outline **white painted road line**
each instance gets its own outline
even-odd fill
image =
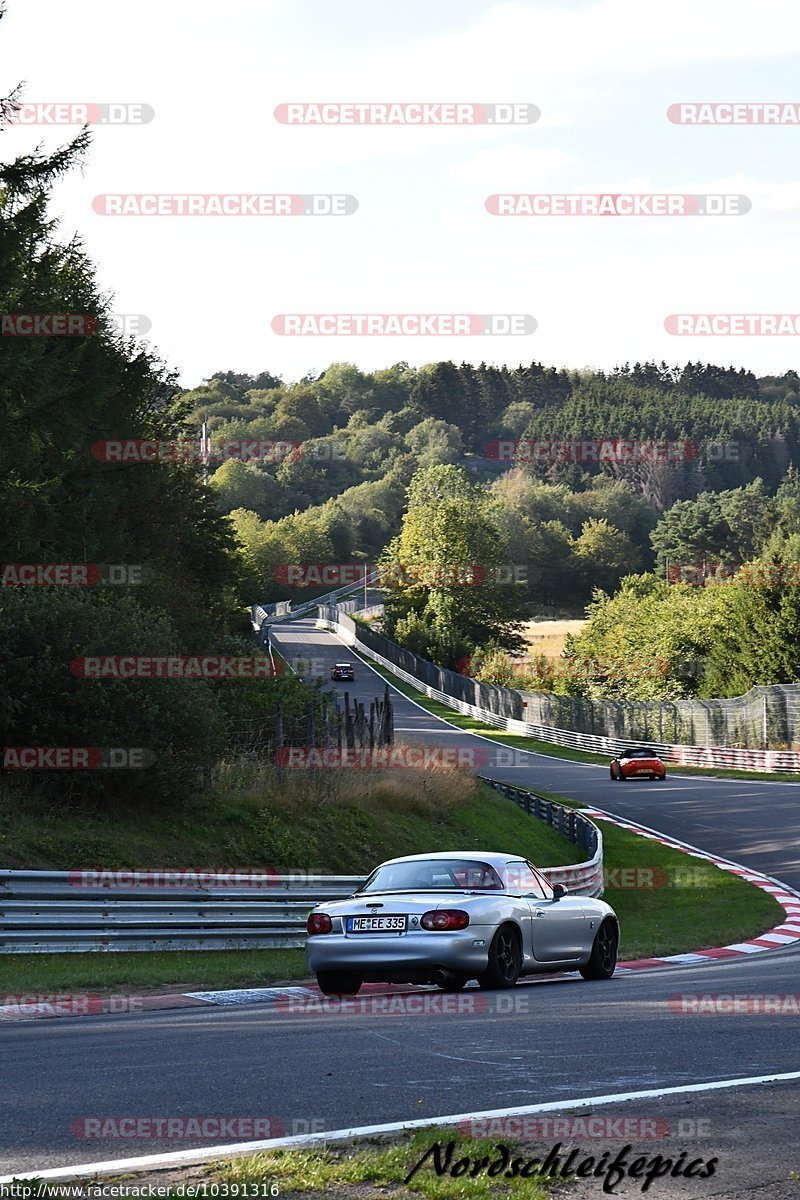
[[[800,1071],[786,1073],[718,1080],[674,1087],[665,1087],[557,1101],[547,1103],[395,1122],[333,1131],[201,1148],[183,1151],[42,1170],[0,1177],[0,1184],[33,1179],[63,1180],[154,1169],[175,1168],[289,1147],[311,1146],[331,1142],[396,1133],[411,1130],[452,1126],[473,1121],[484,1121],[624,1103],[629,1101],[652,1099],[774,1083],[800,1081]]]

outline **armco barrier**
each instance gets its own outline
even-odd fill
[[[376,604],[370,605],[365,608],[363,604],[363,599],[350,599],[336,604],[338,609],[349,614],[354,613],[364,620],[384,615],[384,604]]]
[[[190,874],[176,869],[170,872],[96,871],[59,872],[0,870],[0,953],[298,948],[305,944],[305,924],[309,909],[322,900],[352,896],[363,876],[310,876],[245,873],[199,873],[203,880],[184,887]],[[541,869],[552,882],[561,882],[576,894],[601,895],[603,887],[602,837],[594,824],[574,811],[525,791],[486,781],[509,798],[592,855],[588,861],[574,865]]]
[[[298,619],[315,611],[319,605],[326,605],[364,589],[363,577],[360,581],[346,584],[326,594],[303,602],[294,608],[291,601],[282,601],[272,604],[251,606],[251,624],[255,632],[259,632],[263,626],[276,621],[284,621]],[[371,571],[367,579],[367,589],[378,580],[377,571]]]
[[[505,731],[562,746],[606,755],[611,758],[641,739],[605,737],[529,723],[518,716],[522,706],[522,693],[479,683],[465,676],[436,667],[371,630],[357,625],[345,614],[330,606],[319,606],[318,625],[333,631],[346,643],[425,695],[468,716],[472,716]],[[668,764],[772,772],[800,772],[800,752],[755,750],[721,747],[686,746],[648,740],[644,744],[654,749]],[[425,678],[429,667],[449,686],[452,677],[461,696],[431,685]],[[496,710],[507,707],[518,708],[514,716]],[[494,707],[475,701],[488,695]],[[374,647],[381,644],[393,657],[388,657]],[[399,665],[397,660],[404,662],[409,669]]]
[[[56,872],[0,870],[0,953],[68,952],[73,951],[189,950],[303,947],[305,940],[305,923],[309,911],[319,900],[348,897],[364,879],[358,876],[307,876],[246,873],[201,873],[203,882],[186,886],[190,873],[176,870],[170,872],[104,872],[105,886],[99,882],[97,871]]]
[[[576,810],[546,799],[526,790],[481,776],[483,781],[532,815],[545,822],[557,832],[590,854],[592,858],[582,863],[541,869],[551,883],[562,883],[572,894],[600,897],[604,889],[603,835],[595,824]]]

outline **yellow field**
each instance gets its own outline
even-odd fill
[[[527,622],[522,631],[526,645],[525,653],[534,654],[542,654],[549,658],[559,658],[563,652],[564,640],[567,633],[578,635],[588,622],[584,619],[570,619],[568,620],[544,620]]]

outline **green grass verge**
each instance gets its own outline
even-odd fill
[[[145,993],[199,991],[233,987],[259,987],[311,977],[304,949],[289,950],[246,950],[31,954],[0,954],[0,999],[36,994],[50,995],[88,989],[103,994],[124,990],[126,995],[139,988]]]
[[[146,1193],[148,1185],[160,1188],[165,1200],[191,1195],[233,1197],[300,1197],[310,1194],[338,1200],[384,1200],[388,1197],[420,1197],[435,1200],[543,1200],[554,1194],[562,1194],[563,1181],[531,1173],[531,1160],[544,1158],[542,1145],[524,1145],[507,1138],[470,1138],[449,1127],[436,1127],[432,1117],[430,1128],[386,1139],[369,1138],[308,1148],[277,1150],[224,1160],[224,1147],[220,1147],[220,1160],[208,1164],[106,1177],[109,1185],[121,1183]],[[40,1180],[38,1195],[59,1200],[58,1186]],[[516,1161],[515,1175],[506,1179],[505,1170]],[[437,1174],[434,1147],[438,1147],[438,1165],[443,1173]],[[90,1179],[73,1182],[86,1188]],[[568,1151],[562,1151],[560,1162],[566,1161]],[[488,1167],[495,1165],[493,1177],[488,1175]]]
[[[398,678],[390,671],[377,663],[365,658],[365,662],[399,691],[436,716],[467,732],[478,734],[509,747],[578,762],[608,765],[608,756],[569,748],[531,737],[507,733],[434,700]],[[669,765],[669,773],[714,778],[751,780],[763,782],[800,782],[800,775],[782,772],[759,772]]]
[[[184,817],[144,813],[120,822],[95,815],[103,834],[102,839],[87,815],[73,826],[60,813],[61,865],[73,867],[87,861],[79,848],[94,839],[101,850],[93,861],[100,866],[204,865],[214,857],[230,866],[278,863],[296,868],[300,862],[315,861],[315,870],[359,874],[392,855],[464,847],[515,851],[541,864],[555,866],[580,860],[582,852],[490,788],[466,776],[463,786],[471,795],[451,804],[435,820],[430,811],[412,812],[406,799],[396,810],[367,811],[334,805],[303,811],[301,820],[296,809],[267,808],[276,829],[283,831],[286,859],[274,853],[276,838],[266,839],[259,821],[250,796],[208,805],[205,825],[195,817],[189,842],[178,839]],[[667,955],[747,940],[780,922],[783,910],[769,894],[710,864],[603,822],[606,869],[611,872],[605,896],[620,916],[624,959]],[[74,990],[179,991],[267,985],[309,977],[304,951],[243,950],[237,951],[0,955],[0,994],[69,992]],[[19,823],[28,839],[40,846],[56,835],[40,818],[37,834],[28,817]],[[575,800],[551,793],[550,798],[570,806],[579,806]],[[299,858],[300,849],[310,849],[324,859]]]
[[[258,789],[218,792],[208,801],[186,810],[113,808],[103,811],[73,813],[9,797],[0,813],[0,862],[5,867],[62,870],[86,868],[254,867],[286,872],[365,874],[381,861],[396,856],[457,848],[504,851],[510,848],[545,866],[580,861],[581,851],[542,823],[533,821],[511,803],[465,773],[431,780],[441,791],[425,796],[425,773],[410,774],[393,788],[392,772],[382,772],[371,795],[355,797],[355,785],[367,785],[366,772],[358,772],[349,803],[350,781],[338,780],[341,794],[271,798]],[[298,772],[304,785],[312,786],[310,772]]]
[[[505,1179],[501,1173],[489,1178],[485,1167],[498,1160],[498,1139],[461,1140],[456,1131],[445,1128],[422,1131],[391,1146],[364,1145],[266,1153],[233,1160],[217,1169],[216,1176],[222,1183],[247,1185],[247,1194],[254,1194],[251,1185],[264,1185],[276,1184],[280,1195],[313,1192],[321,1195],[373,1200],[390,1195],[416,1195],[437,1200],[494,1200],[498,1197],[517,1197],[521,1200],[545,1200],[550,1191],[539,1177]],[[454,1177],[449,1172],[438,1176],[429,1157],[407,1184],[403,1182],[437,1140],[443,1155],[450,1140],[457,1142],[450,1161],[451,1169],[464,1155],[470,1158],[470,1166],[464,1175]],[[469,1172],[482,1161],[483,1169],[472,1179]],[[540,1150],[531,1153],[519,1152],[525,1162]],[[519,1149],[509,1144],[512,1160]]]

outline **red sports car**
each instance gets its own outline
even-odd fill
[[[646,777],[663,781],[666,777],[666,768],[663,762],[653,750],[649,748],[640,747],[627,749],[622,752],[619,757],[612,761],[610,765],[610,778],[614,780],[623,781],[633,777]]]

